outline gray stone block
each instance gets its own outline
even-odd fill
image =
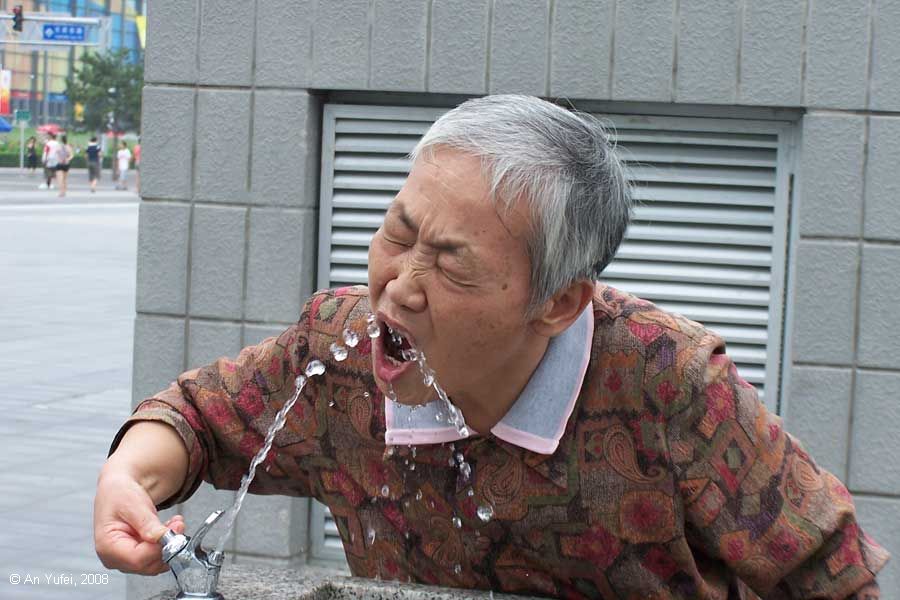
[[[873,110],[890,111],[900,111],[900,41],[900,36],[895,35],[900,28],[900,2],[880,2],[875,5],[876,12],[874,21],[869,108]]]
[[[849,365],[853,362],[854,327],[856,304],[856,285],[858,274],[859,255],[858,246],[853,243],[818,241],[801,241],[798,247],[794,298],[795,304],[793,360],[799,362]]]
[[[865,117],[859,116],[812,114],[803,118],[803,142],[801,172],[802,182],[802,197],[800,201],[800,233],[804,236],[827,236],[858,237],[861,230],[862,200],[862,182],[865,128]]]
[[[237,203],[246,202],[248,195],[248,171],[250,140],[250,119],[251,95],[249,91],[211,90],[200,90],[198,100],[195,190],[195,199]]]
[[[255,72],[255,82],[257,86],[307,87],[310,79],[312,40],[312,0],[257,0],[257,22]]]
[[[163,317],[138,314],[135,321],[133,375],[132,388],[132,406],[135,406],[143,400],[168,387],[184,369],[185,333],[184,320],[179,318]]]
[[[819,466],[827,470],[846,482],[847,478],[846,466],[851,396],[851,370],[795,366],[791,373],[791,384],[785,418],[786,429],[800,441]]]
[[[195,493],[186,501],[182,505],[182,512],[185,522],[187,535],[192,535],[212,512],[216,510],[229,510],[235,499],[235,492],[231,490],[218,490],[208,483],[204,481]],[[224,523],[225,515],[218,525],[212,529],[204,544],[204,548],[214,548],[224,533]],[[225,552],[234,553],[235,543],[235,537],[233,533],[225,546]]]
[[[250,86],[252,82],[254,34],[255,21],[254,16],[255,2],[235,2],[231,0],[204,0],[201,4],[202,8],[198,65],[198,79],[201,84],[212,85]]]
[[[672,2],[641,3],[637,2],[619,2],[616,7],[615,38],[612,96],[618,100],[672,101],[672,76],[674,52],[674,11]]]
[[[680,9],[676,90],[676,101],[682,102],[734,104],[737,89],[737,67],[739,44],[739,21],[741,14],[740,6],[736,3],[729,3],[716,0],[702,0],[682,3]]]
[[[210,364],[222,357],[235,358],[241,350],[242,327],[239,323],[212,321],[202,321],[193,319],[189,322],[188,337],[188,349],[187,362],[188,368],[194,368]]]
[[[428,84],[428,91],[439,93],[486,94],[487,53],[489,30],[490,1],[486,0],[448,0],[434,3],[432,7],[431,44]]]
[[[319,173],[321,107],[319,100],[306,92],[280,91],[256,91],[254,103],[254,115],[251,186],[251,201],[256,204],[279,205],[295,207],[314,207],[318,205],[318,190],[315,184]]]
[[[417,0],[374,0],[373,7],[372,40],[372,64],[370,88],[380,90],[425,91],[427,30],[428,22],[428,3]]]
[[[236,550],[238,554],[247,554],[264,557],[288,559],[296,559],[308,552],[308,514],[309,500],[305,498],[294,498],[282,496],[263,496],[247,495],[242,510],[238,517],[236,527]]]
[[[878,581],[882,597],[886,599],[900,597],[900,534],[900,499],[894,498],[883,498],[860,496],[854,496],[858,519],[864,531],[891,554],[892,558],[878,575]]]
[[[812,3],[807,31],[806,78],[804,105],[811,107],[821,107],[855,109],[865,109],[868,80],[869,32],[869,2],[845,2],[841,0],[819,0]]]
[[[194,316],[233,319],[241,319],[242,309],[246,209],[215,206],[195,206],[192,234],[192,249],[190,299],[190,314]]]
[[[252,209],[250,215],[250,233],[245,317],[251,320],[266,321],[295,322],[300,317],[301,301],[314,291],[316,246],[317,212],[312,210],[301,211],[278,209]]]
[[[345,0],[341,2],[318,2],[315,23],[313,30],[313,87],[325,89],[367,89],[370,63],[369,0]]]
[[[860,314],[858,364],[865,366],[900,369],[900,320],[897,313],[897,301],[900,297],[900,247],[894,246],[865,244],[863,248],[860,296]]]
[[[193,142],[194,130],[195,92],[190,89],[167,88],[148,86],[143,90],[142,111],[142,138],[141,195],[148,198],[190,200],[192,193]]]
[[[610,58],[613,20],[613,0],[556,0],[552,33],[550,95],[555,97],[609,99]]]
[[[489,66],[489,93],[521,93],[542,96],[547,95],[549,4],[546,0],[494,0],[490,61]]]
[[[851,490],[898,495],[900,491],[900,464],[897,460],[897,453],[900,448],[895,426],[900,422],[900,406],[896,391],[900,386],[900,373],[873,372],[859,371],[857,377],[851,444],[850,477]]]
[[[176,83],[189,84],[197,82],[197,55],[199,8],[199,2],[185,2],[181,0],[155,0],[147,6],[147,42],[145,54],[145,83]]]
[[[801,104],[802,94],[802,76],[803,36],[806,6],[800,2],[784,2],[780,0],[755,0],[745,4],[740,64],[739,102],[743,104],[795,106]]]
[[[141,202],[139,220],[136,289],[136,303],[138,312],[151,312],[183,315],[186,311],[186,294],[190,206],[186,204],[162,202]]]
[[[271,337],[278,337],[289,327],[285,325],[273,325],[245,324],[243,342],[244,347],[258,344]]]
[[[897,175],[897,167],[900,163],[900,117],[870,117],[868,156],[866,170],[865,199],[865,217],[864,230],[866,238],[900,241],[900,179]]]

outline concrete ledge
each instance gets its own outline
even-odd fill
[[[479,591],[437,587],[408,583],[379,581],[342,575],[336,571],[318,567],[305,566],[296,568],[273,568],[262,566],[230,565],[226,564],[221,573],[218,591],[228,600],[389,600],[458,600],[464,598],[473,598],[505,600],[529,598],[524,596],[518,596]],[[175,596],[175,591],[169,591],[153,597],[149,600],[172,600]]]

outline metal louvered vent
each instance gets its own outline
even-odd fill
[[[742,377],[756,386],[770,410],[775,410],[781,358],[781,340],[792,126],[789,122],[631,115],[597,115],[609,124],[634,186],[635,218],[616,257],[602,275],[604,282],[700,322],[722,335]],[[424,108],[328,105],[324,112],[318,286],[323,287],[365,283],[369,242],[411,167],[405,156],[443,110]]]

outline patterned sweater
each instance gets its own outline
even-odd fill
[[[577,402],[554,454],[536,454],[491,435],[413,448],[385,446],[385,402],[371,375],[371,340],[365,335],[346,361],[336,362],[328,350],[347,327],[364,333],[369,306],[366,287],[317,292],[306,304],[299,321],[279,336],[243,350],[237,358],[186,372],[166,390],[141,403],[113,441],[114,449],[131,422],[158,419],[175,427],[189,451],[189,473],[180,491],[159,508],[188,499],[204,479],[219,488],[237,489],[279,408],[294,394],[294,379],[314,357],[326,362],[326,375],[310,379],[250,489],[252,493],[312,496],[329,507],[337,523],[351,572],[358,576],[564,598],[680,599],[793,598],[862,599],[880,597],[874,577],[889,557],[857,524],[850,494],[839,480],[819,467],[759,401],[754,387],[740,378],[720,336],[691,321],[607,286],[598,285],[593,301],[594,333],[589,365]],[[470,474],[450,466],[459,452],[471,467]],[[480,519],[478,508],[491,507],[493,518]]]

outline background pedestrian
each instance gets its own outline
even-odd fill
[[[116,189],[127,190],[127,178],[131,160],[132,158],[132,154],[129,149],[126,142],[122,140],[117,156],[117,160],[119,173],[119,177]]]
[[[58,155],[59,143],[56,139],[56,135],[49,132],[48,137],[43,149],[42,161],[44,168],[44,174],[45,182],[41,184],[40,189],[53,189],[53,180],[58,162]]]
[[[35,173],[38,162],[36,147],[37,141],[35,137],[31,136],[28,140],[26,146],[26,167],[33,173]]]
[[[57,149],[58,159],[57,157],[56,174],[57,183],[59,190],[58,197],[65,197],[67,190],[68,175],[70,164],[74,154],[73,148],[68,142],[67,136],[65,134],[61,136],[61,141]]]
[[[100,175],[102,166],[101,161],[101,148],[97,137],[93,136],[90,140],[90,142],[86,149],[86,155],[90,185],[90,192],[95,194],[97,185]]]

